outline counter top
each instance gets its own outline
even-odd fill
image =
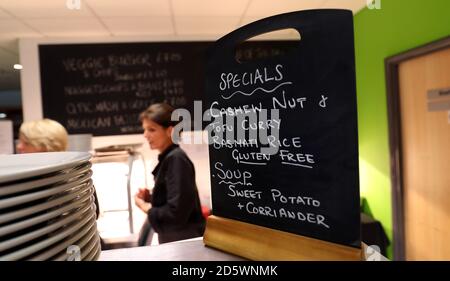
[[[102,251],[98,261],[243,261],[243,258],[233,255],[208,247],[204,245],[202,237],[192,239],[163,244],[155,246],[149,246],[119,249]]]
[[[204,245],[202,237],[196,238],[153,246],[137,247],[102,251],[98,261],[244,261],[245,259]],[[363,247],[364,259],[374,261],[388,261],[388,259],[372,249],[372,248],[363,243],[362,242]]]

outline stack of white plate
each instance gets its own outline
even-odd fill
[[[89,153],[81,152],[54,152],[52,153],[39,153],[15,155],[0,155],[0,261],[5,260],[96,260],[100,253],[100,243],[96,223],[96,207],[94,203],[94,190],[91,178],[92,173]]]

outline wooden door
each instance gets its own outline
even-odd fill
[[[450,88],[450,48],[448,48],[401,62],[398,69],[399,101],[401,129],[401,151],[403,190],[405,253],[406,260],[450,260],[450,121],[449,111],[429,111],[427,104],[427,91],[434,89]],[[450,99],[449,95],[444,95],[441,100]]]

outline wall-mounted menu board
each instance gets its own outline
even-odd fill
[[[207,42],[174,42],[170,43],[127,43],[52,45],[40,45],[39,49],[43,108],[44,116],[60,121],[70,133],[91,133],[97,136],[140,133],[142,131],[138,118],[139,113],[153,103],[165,101],[178,108],[182,107],[192,110],[193,100],[202,100],[203,57]]]
[[[164,101],[177,108],[186,108],[193,114],[194,100],[203,100],[205,75],[205,54],[210,42],[146,42],[140,43],[76,44],[52,45],[40,45],[39,49],[43,110],[44,117],[55,119],[62,123],[71,134],[84,133],[91,133],[96,136],[142,133],[141,125],[138,119],[138,114],[153,103]],[[265,57],[281,53],[294,43],[291,41],[255,41],[241,45],[236,56],[242,60]]]
[[[241,28],[218,40],[209,53],[207,68],[206,92],[209,112],[213,120],[210,125],[211,142],[210,149],[210,161],[213,214],[218,217],[230,219],[358,248],[360,247],[358,145],[352,11],[334,10],[311,10],[272,17]],[[289,52],[279,56],[248,61],[244,63],[236,61],[233,47],[247,38],[282,28],[295,28],[301,33],[301,41]]]

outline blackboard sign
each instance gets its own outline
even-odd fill
[[[141,125],[137,116],[152,103],[166,102],[177,108],[184,108],[190,111],[193,117],[194,100],[204,101],[205,61],[205,52],[212,42],[147,42],[143,43],[74,44],[54,45],[40,45],[39,49],[43,110],[44,116],[61,122],[71,134],[90,133],[96,136],[142,133]],[[236,55],[243,60],[266,57],[282,53],[294,43],[290,41],[255,41],[241,45]]]
[[[352,12],[343,10],[311,10],[280,15],[255,22],[231,33],[216,42],[208,54],[206,90],[208,110],[212,120],[210,127],[210,163],[212,190],[212,206],[214,215],[358,248],[360,248],[358,146]],[[295,28],[302,36],[295,49],[279,56],[242,62],[235,60],[235,46],[248,38],[264,33],[285,28]]]
[[[158,102],[167,102],[177,108],[182,107],[192,111],[194,100],[201,100],[203,95],[203,86],[200,82],[204,74],[204,52],[209,42],[167,42],[165,43],[125,43],[103,44],[40,45],[39,49],[43,107],[44,116],[60,121],[70,133],[92,133],[96,136],[141,133],[142,129],[138,118],[139,114],[151,104]]]

